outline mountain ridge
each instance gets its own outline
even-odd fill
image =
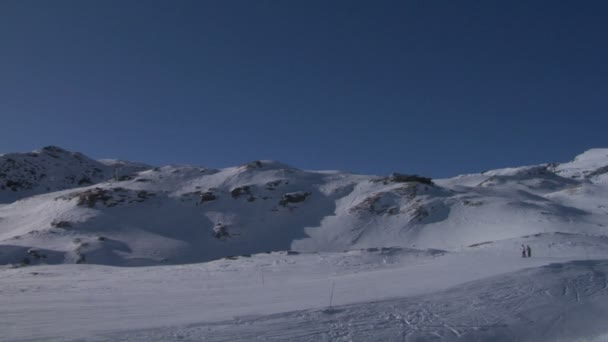
[[[17,160],[6,175],[28,175],[23,170],[50,170],[62,176],[61,182],[48,182],[45,176],[31,188],[3,191],[17,196],[0,206],[0,263],[92,263],[130,266],[200,262],[228,256],[293,249],[300,252],[334,251],[391,246],[456,250],[482,242],[510,239],[533,234],[556,232],[589,235],[605,235],[608,230],[608,149],[589,150],[568,163],[552,163],[494,170],[444,179],[436,179],[400,174],[385,176],[361,175],[336,171],[306,171],[275,161],[255,161],[224,169],[210,169],[193,166],[168,166],[147,168],[145,164],[107,160],[108,165],[80,154],[51,147],[41,150],[36,157],[26,154],[19,163],[14,153],[1,156],[5,167],[7,157]],[[91,184],[78,184],[80,175],[89,177]],[[116,167],[132,168],[116,176]],[[32,166],[33,157],[47,168]]]

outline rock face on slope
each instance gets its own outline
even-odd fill
[[[135,164],[125,165],[126,162],[114,164],[110,163],[105,164],[101,162],[91,159],[80,153],[67,151],[56,146],[47,146],[38,151],[27,153],[15,153],[0,155],[0,203],[6,203],[34,195],[71,188],[87,186],[111,179],[116,175],[115,171],[118,167],[125,168],[130,173],[138,172],[150,168],[142,164]]]
[[[548,164],[496,170],[448,179],[432,180],[426,177],[395,173],[385,177],[358,175],[348,173],[304,171],[273,161],[255,161],[236,167],[217,170],[188,166],[169,166],[147,169],[145,165],[109,160],[100,163],[83,155],[48,146],[40,151],[24,154],[0,155],[0,181],[4,188],[0,191],[4,204],[0,205],[0,264],[28,259],[29,264],[73,262],[118,265],[146,265],[203,261],[228,256],[280,250],[328,251],[397,246],[458,250],[465,246],[541,233],[559,232],[576,234],[603,235],[608,233],[608,182],[604,171],[608,165],[608,150],[593,150],[566,164]],[[32,249],[48,256],[36,258],[27,253]],[[115,167],[121,167],[124,174],[116,177]]]

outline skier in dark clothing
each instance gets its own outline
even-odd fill
[[[526,248],[522,243],[522,257],[525,258],[526,256]]]
[[[526,245],[527,257],[531,257],[531,249],[529,245]]]

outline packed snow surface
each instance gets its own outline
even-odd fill
[[[154,167],[139,163],[111,159],[99,161],[52,146],[35,152],[0,154],[0,340],[13,341],[204,341],[294,340],[299,341],[507,341],[606,340],[608,336],[608,234],[608,149],[592,149],[568,162],[508,168],[438,180],[412,175],[367,176],[335,171],[304,171],[276,161],[256,161],[225,169],[184,166]],[[521,258],[522,244],[531,246],[532,258]]]
[[[8,269],[2,271],[2,295],[0,299],[1,328],[7,341],[42,341],[51,339],[66,341],[202,341],[296,340],[307,341],[496,340],[512,341],[517,340],[552,341],[558,339],[594,338],[608,332],[605,324],[608,313],[608,257],[605,242],[595,244],[583,237],[572,237],[569,256],[589,247],[590,259],[575,261],[568,257],[554,256],[558,250],[564,251],[563,237],[551,235],[518,239],[501,246],[475,247],[452,253],[391,248],[342,252],[291,254],[277,252],[189,265],[124,268],[89,265],[63,265]],[[532,258],[520,258],[517,246],[521,241],[537,245]],[[542,245],[550,241],[561,247],[550,253],[551,247]]]

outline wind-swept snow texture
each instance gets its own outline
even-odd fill
[[[98,161],[54,146],[33,153],[0,155],[0,340],[15,341],[201,341],[284,341],[602,341],[608,339],[607,285],[608,235],[608,148],[587,151],[571,162],[510,168],[437,180],[406,174],[372,176],[333,171],[305,171],[275,161],[256,161],[222,170],[191,166],[150,167],[143,164],[114,160]],[[531,246],[532,258],[520,257],[524,245]]]

